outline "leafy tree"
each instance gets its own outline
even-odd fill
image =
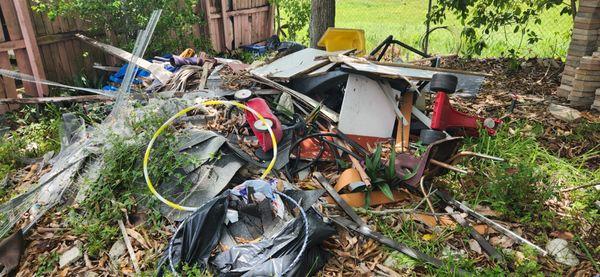
[[[58,16],[74,18],[82,21],[88,32],[98,35],[108,35],[110,42],[116,46],[132,50],[138,30],[144,28],[153,10],[162,9],[163,11],[154,34],[151,49],[162,53],[182,50],[192,45],[203,50],[207,50],[207,40],[193,36],[192,29],[194,24],[203,24],[203,17],[195,12],[197,8],[198,0],[71,0],[33,0],[32,10],[47,14],[52,21]]]
[[[276,5],[277,11],[276,22],[277,30],[277,34],[284,38],[285,40],[296,41],[302,43],[308,43],[308,25],[310,20],[311,10],[311,0],[270,0],[271,3]]]
[[[518,49],[509,49],[510,56],[516,56],[523,42],[533,44],[539,41],[539,37],[532,27],[535,25],[540,25],[542,21],[540,16],[542,12],[558,6],[562,6],[561,14],[573,14],[575,7],[575,0],[565,4],[562,0],[527,0],[523,1],[507,0],[437,0],[437,2],[433,7],[430,18],[433,23],[442,23],[446,18],[446,13],[453,13],[461,22],[464,27],[462,35],[467,43],[466,55],[480,55],[482,50],[487,46],[485,42],[485,37],[491,33],[496,32],[502,28],[510,28],[515,33],[520,34],[521,40]]]

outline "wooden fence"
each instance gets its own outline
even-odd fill
[[[75,78],[84,74],[91,76],[92,61],[103,63],[106,59],[103,53],[84,44],[76,39],[73,35],[82,29],[82,23],[71,19],[59,18],[51,20],[46,16],[32,11],[28,0],[0,0],[0,18],[2,25],[2,31],[0,35],[0,68],[14,70],[40,78],[66,83],[73,83]],[[48,94],[47,86],[2,77],[0,83],[0,98],[16,98],[20,92],[30,96],[44,96]],[[17,108],[18,105],[1,104],[0,113]]]
[[[199,12],[205,11],[204,13],[207,24],[197,27],[201,33],[205,34],[210,38],[214,51],[221,52],[227,50],[235,49],[241,46],[250,44],[265,40],[274,34],[274,13],[275,9],[269,4],[268,0],[200,0]]]
[[[75,38],[73,34],[86,30],[84,23],[70,18],[57,18],[50,20],[47,16],[31,10],[31,0],[0,0],[0,17],[2,28],[0,35],[0,68],[14,70],[40,78],[63,83],[76,83],[74,79],[83,75],[94,78],[93,63],[114,65],[116,60],[97,49]],[[274,33],[274,9],[269,5],[268,0],[199,0],[196,13],[204,14],[207,24],[198,24],[193,28],[195,36],[206,36],[211,40],[213,48],[218,52],[233,49],[267,39]],[[30,96],[44,96],[48,94],[47,87],[0,76],[0,98],[16,98],[20,92]],[[18,105],[0,104],[0,113],[17,108]]]

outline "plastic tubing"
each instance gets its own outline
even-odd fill
[[[267,128],[271,138],[273,147],[273,158],[260,178],[263,179],[269,174],[275,165],[277,154],[277,142],[273,130],[265,120],[263,116],[253,109],[236,101],[214,100],[207,100],[197,105],[191,106],[180,111],[163,123],[153,135],[146,149],[143,161],[143,172],[148,188],[155,197],[165,204],[174,209],[185,211],[195,211],[200,207],[194,207],[184,206],[173,202],[163,197],[155,188],[149,175],[148,169],[148,165],[151,152],[153,146],[158,137],[178,118],[193,110],[197,109],[203,106],[225,105],[228,104],[250,112],[256,116]]]

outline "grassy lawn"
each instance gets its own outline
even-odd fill
[[[394,35],[397,39],[414,46],[418,46],[426,29],[424,24],[427,11],[427,1],[421,0],[338,0],[336,7],[336,26],[348,28],[358,28],[366,30],[367,49],[372,49],[389,35]],[[568,15],[560,15],[560,8],[545,12],[542,18],[542,24],[535,28],[541,40],[533,45],[528,45],[524,40],[521,46],[522,54],[527,57],[565,57],[570,40],[570,31],[572,24],[572,18]],[[455,53],[458,45],[458,39],[462,27],[459,21],[453,16],[449,16],[443,26],[448,26],[451,31],[445,30],[439,30],[432,33],[430,40],[430,52],[435,53],[447,54]],[[481,55],[485,57],[494,57],[501,56],[507,49],[519,47],[521,40],[519,34],[512,33],[512,28],[507,28],[489,35],[486,41],[489,46]]]

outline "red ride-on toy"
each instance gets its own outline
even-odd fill
[[[458,132],[465,135],[477,136],[482,127],[491,135],[495,134],[497,128],[503,121],[496,118],[484,118],[476,116],[472,116],[455,110],[451,105],[448,95],[455,92],[458,81],[456,76],[449,74],[434,74],[430,83],[430,91],[437,93],[433,107],[433,111],[431,121],[431,130],[425,129],[421,131],[421,139],[425,145],[446,137],[443,131],[451,131]]]

